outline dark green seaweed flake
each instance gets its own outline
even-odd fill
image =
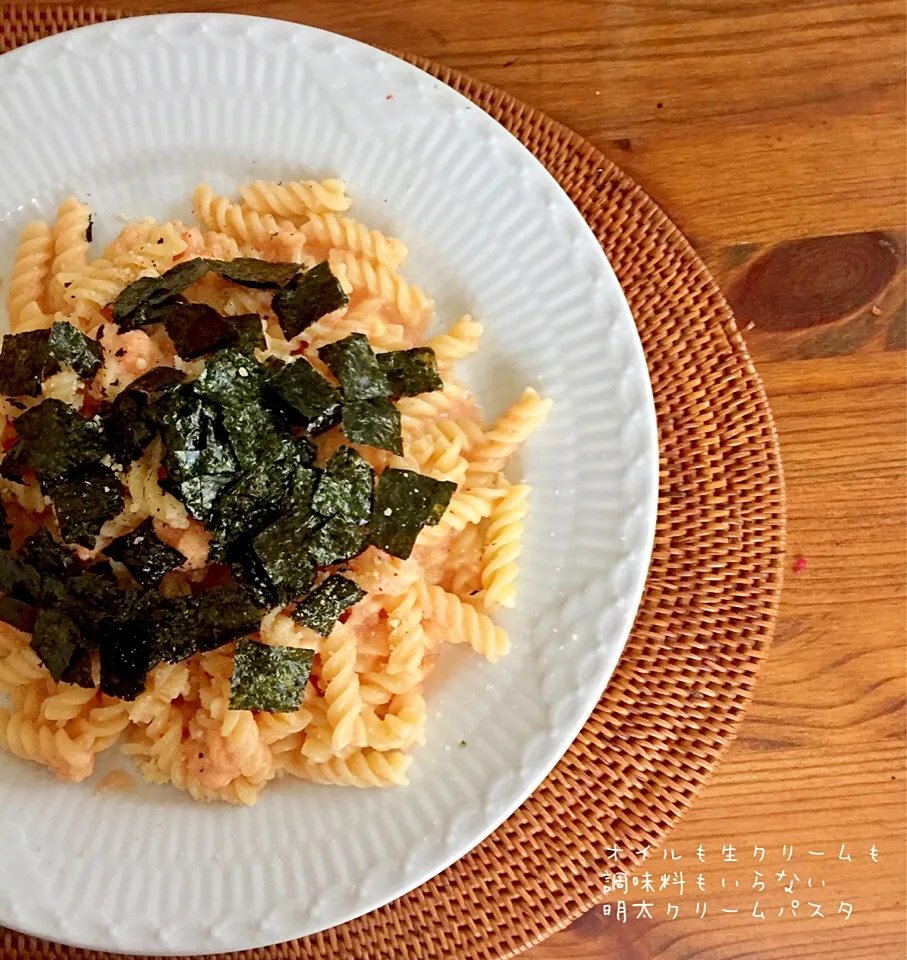
[[[195,383],[195,389],[203,397],[225,407],[240,407],[250,403],[260,402],[262,384],[264,369],[257,361],[238,350],[230,348],[218,352],[206,362],[205,370]]]
[[[250,640],[242,640],[237,644],[231,683],[230,709],[241,710],[255,710],[276,713],[293,712],[300,708],[313,661],[314,650],[270,646]]]
[[[234,333],[236,349],[250,355],[255,349],[264,350],[266,346],[261,315],[253,313],[223,317]]]
[[[328,566],[351,559],[359,555],[366,547],[368,538],[365,528],[351,522],[341,516],[334,516],[328,520],[313,533],[307,542],[308,553],[319,567]]]
[[[103,425],[100,418],[86,419],[64,402],[54,399],[47,399],[19,415],[15,423],[17,431],[24,446],[24,459],[41,479],[59,477],[87,464],[100,460],[108,451]]]
[[[148,615],[148,632],[151,655],[149,659],[151,663],[161,662],[177,663],[187,659],[198,651],[200,634],[199,615],[200,598],[191,597],[163,598]]]
[[[198,258],[177,265],[158,278],[141,277],[127,286],[119,295],[113,305],[113,318],[121,330],[130,330],[159,319],[159,310],[162,306],[171,302],[175,296],[200,279],[210,270],[206,260]]]
[[[127,389],[116,397],[112,404],[105,422],[106,433],[112,456],[124,466],[139,458],[157,433],[157,425],[147,412],[149,404],[148,395],[142,392]]]
[[[413,396],[442,389],[443,383],[438,373],[435,352],[430,347],[417,347],[411,349],[386,352],[377,354],[378,365],[387,378],[393,398]]]
[[[43,480],[43,485],[51,499],[64,542],[75,543],[91,548],[104,523],[118,514],[124,508],[120,481],[111,469],[101,464],[90,464],[61,477]]]
[[[55,681],[61,681],[77,650],[85,647],[83,635],[77,624],[69,614],[60,609],[44,607],[38,611],[32,634],[31,645],[42,661]]]
[[[28,563],[21,561],[8,550],[0,550],[0,591],[18,600],[29,603],[36,603],[40,601],[42,589],[41,577],[38,571]]]
[[[0,596],[0,620],[25,633],[32,633],[38,611],[37,607],[8,596]]]
[[[0,477],[21,483],[25,472],[29,467],[25,443],[19,438],[6,454],[0,464]]]
[[[366,592],[353,581],[338,574],[334,574],[326,579],[308,596],[298,604],[293,614],[294,619],[324,637],[329,636],[337,619],[348,609],[364,597]]]
[[[330,517],[338,514],[359,525],[368,523],[371,513],[374,484],[374,471],[359,453],[349,446],[341,446],[335,451],[319,479],[311,507],[323,517]]]
[[[272,307],[288,340],[292,339],[325,315],[346,306],[350,300],[331,271],[326,260],[304,273],[298,274],[282,289],[276,292],[272,299]]]
[[[189,513],[195,518],[206,523],[210,521],[219,496],[231,479],[229,475],[201,475],[178,482],[162,482],[162,486],[183,503]]]
[[[22,549],[22,559],[43,574],[49,574],[55,576],[61,576],[74,572],[78,566],[76,559],[70,549],[63,544],[56,541],[46,528],[43,528],[27,540]]]
[[[254,603],[267,608],[275,606],[278,601],[278,595],[276,590],[248,539],[248,537],[231,545],[230,569],[240,586]]]
[[[186,359],[192,359],[233,344],[237,341],[238,337],[234,327],[212,307],[199,303],[171,303],[161,309],[160,317],[178,355]]]
[[[230,406],[223,410],[223,424],[228,436],[233,450],[241,467],[245,470],[255,469],[262,461],[276,461],[288,455],[291,439],[288,429],[278,424],[268,409],[255,403],[249,403],[244,406]]]
[[[207,260],[210,269],[229,281],[245,287],[264,289],[276,289],[289,283],[303,268],[298,264],[266,261],[254,258],[237,258],[231,261]]]
[[[158,585],[165,574],[186,562],[186,557],[177,550],[159,539],[155,532],[152,520],[148,518],[137,528],[130,533],[113,541],[104,551],[107,556],[124,564],[137,582],[146,587],[154,587]]]
[[[96,687],[93,676],[93,651],[86,647],[77,647],[67,667],[63,672],[62,677],[63,682],[89,689]]]
[[[436,524],[444,513],[457,485],[448,481],[441,481],[409,471],[389,468],[381,474],[374,503],[369,531],[369,539],[372,544],[401,559],[409,558],[416,539],[423,526]]]
[[[47,347],[49,360],[55,365],[68,365],[81,379],[92,379],[103,364],[103,351],[101,345],[81,332],[74,324],[67,322],[55,322],[51,328]]]
[[[307,360],[300,358],[284,365],[269,377],[268,386],[298,415],[311,434],[316,435],[339,423],[341,412],[341,395]]]
[[[401,419],[399,411],[391,401],[385,398],[378,397],[344,404],[342,416],[342,422],[345,435],[349,442],[368,445],[402,455],[403,447],[401,428]]]
[[[226,584],[209,590],[200,596],[198,618],[200,638],[199,643],[199,650],[210,650],[258,629],[263,611],[261,607],[251,602],[249,598],[238,584]]]
[[[100,688],[103,693],[129,701],[133,700],[145,689],[146,675],[153,664],[154,653],[146,621],[109,619],[100,624]]]
[[[315,580],[316,568],[304,543],[307,532],[306,522],[293,514],[287,514],[266,528],[253,539],[253,547],[263,570],[273,585],[279,603],[284,604],[310,589]]]
[[[42,382],[48,371],[49,362],[48,345],[50,334],[49,330],[36,330],[21,333],[4,335],[0,349],[0,392],[8,396],[39,396]]]
[[[377,398],[387,398],[390,394],[390,387],[366,336],[361,333],[354,333],[341,340],[326,345],[319,350],[319,356],[327,365],[341,385],[344,403]]]

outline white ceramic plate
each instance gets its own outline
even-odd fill
[[[316,786],[288,779],[268,787],[254,810],[196,804],[172,788],[144,786],[131,794],[95,793],[96,778],[76,786],[57,783],[45,769],[0,754],[0,923],[55,940],[107,950],[171,954],[247,949],[314,932],[362,914],[410,890],[457,859],[500,824],[542,780],[574,738],[600,696],[621,654],[644,585],[656,510],[657,448],[653,402],[641,345],[619,284],[583,219],[541,165],[496,122],[443,84],[389,55],[339,36],[287,23],[234,16],[187,15],[142,18],[76,30],[0,57],[0,263],[6,280],[18,231],[32,217],[51,217],[56,204],[71,191],[93,205],[101,245],[122,226],[116,215],[189,218],[190,191],[202,178],[227,191],[248,180],[334,175],[347,180],[358,218],[404,239],[413,254],[407,275],[435,296],[439,323],[449,323],[467,309],[487,323],[487,340],[468,372],[488,415],[495,415],[529,383],[556,401],[550,421],[531,441],[517,469],[533,486],[517,610],[502,619],[515,641],[513,653],[494,667],[469,656],[450,656],[431,677],[428,743],[417,751],[408,790],[366,791]],[[115,749],[100,770],[129,764]]]

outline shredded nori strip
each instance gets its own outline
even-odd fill
[[[349,298],[332,272],[327,261],[323,261],[304,273],[298,274],[282,289],[277,291],[272,298],[272,308],[288,340],[293,339],[322,317],[347,305]]]
[[[225,279],[242,286],[261,289],[274,289],[285,286],[303,269],[299,264],[266,261],[254,258],[237,258],[231,261],[207,260],[209,268]]]
[[[235,710],[253,710],[278,713],[294,712],[300,708],[312,665],[314,650],[270,646],[250,640],[241,640],[237,645],[234,660],[229,707]]]
[[[256,349],[264,350],[266,345],[261,316],[256,313],[227,316],[223,318],[234,332],[236,348],[246,354],[250,354]]]
[[[293,614],[295,620],[324,637],[329,636],[338,618],[348,609],[364,597],[367,593],[353,581],[339,574],[334,574],[325,580],[303,600],[298,604]]]
[[[342,416],[342,422],[345,435],[349,442],[368,445],[389,451],[398,455],[403,455],[403,445],[401,427],[401,417],[399,411],[391,401],[385,398],[378,397],[344,404]]]
[[[22,551],[22,559],[37,569],[40,573],[61,576],[75,572],[78,568],[78,564],[71,550],[63,544],[57,542],[46,528],[42,528],[25,542]]]
[[[267,384],[293,412],[299,415],[303,423],[312,435],[317,435],[334,426],[341,420],[341,394],[307,360],[300,358],[292,362],[285,364],[268,378]]]
[[[456,488],[456,483],[438,480],[410,471],[388,468],[380,476],[369,528],[369,539],[372,544],[401,559],[409,557],[418,534],[424,526],[438,524]]]
[[[320,477],[311,506],[316,512],[325,517],[340,515],[353,522],[362,525],[368,523],[371,513],[374,485],[374,471],[359,453],[349,446],[341,446],[334,453]]]
[[[333,516],[317,529],[307,541],[307,548],[310,555],[317,565],[321,567],[328,566],[354,558],[363,552],[368,542],[368,536],[365,528],[351,522],[341,516]]]
[[[81,631],[72,617],[65,611],[57,608],[45,607],[38,611],[32,634],[31,645],[42,661],[55,681],[60,681],[77,651],[84,647],[84,639]]]
[[[253,547],[261,567],[273,586],[278,602],[284,604],[309,590],[315,581],[316,567],[305,545],[305,538],[308,532],[305,520],[293,514],[289,514],[280,518],[257,535],[253,541]]]
[[[51,332],[45,329],[4,335],[0,349],[0,392],[8,396],[38,396],[49,365],[48,344]]]
[[[122,291],[113,304],[113,318],[121,330],[130,330],[157,320],[159,308],[172,301],[175,296],[200,279],[210,270],[206,260],[199,258],[176,265],[158,278],[142,277],[130,284]]]
[[[412,396],[443,389],[443,383],[437,369],[437,363],[434,351],[428,347],[417,347],[406,350],[392,351],[377,354],[378,365],[387,378],[392,397],[397,398]]]
[[[0,620],[25,633],[32,633],[38,612],[37,607],[8,596],[0,596]]]
[[[167,482],[166,487],[174,496],[182,502],[191,516],[205,523],[209,522],[213,514],[219,496],[231,478],[227,475],[203,475],[178,482]]]
[[[104,551],[107,556],[124,564],[137,582],[146,587],[154,587],[158,585],[165,574],[186,562],[186,557],[179,551],[160,540],[155,532],[152,520],[148,518],[137,528],[130,533],[113,541]]]
[[[16,429],[24,446],[23,459],[43,480],[62,476],[78,468],[100,460],[108,451],[104,428],[99,416],[88,420],[63,401],[53,399],[46,399],[23,413],[15,421]]]
[[[192,359],[236,343],[238,337],[235,328],[212,307],[201,303],[173,303],[161,308],[160,317],[178,355],[185,359]]]
[[[91,548],[104,523],[118,514],[124,508],[120,481],[110,468],[98,463],[79,468],[63,476],[44,480],[43,485],[51,499],[64,542],[75,543]]]
[[[47,347],[49,360],[54,366],[67,365],[81,378],[87,380],[93,378],[103,364],[103,351],[101,345],[87,336],[73,324],[69,322],[55,322],[51,328]]]
[[[344,404],[352,402],[376,398],[387,398],[391,392],[387,379],[380,366],[366,336],[361,333],[352,333],[343,339],[323,346],[318,354],[341,384]]]

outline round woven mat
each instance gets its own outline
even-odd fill
[[[658,525],[646,591],[628,645],[605,694],[576,741],[535,794],[487,840],[440,875],[386,907],[324,933],[274,947],[230,956],[258,960],[388,960],[405,957],[414,960],[504,960],[563,928],[597,901],[609,846],[632,852],[657,844],[682,815],[710,773],[741,720],[771,636],[780,592],[785,528],[784,498],[777,438],[765,395],[728,307],[708,271],[681,234],[643,190],[586,141],[539,112],[492,87],[423,59],[410,60],[474,101],[522,141],[552,173],[585,217],[616,272],[637,322],[653,385],[659,426],[661,482]],[[119,16],[119,12],[61,6],[0,6],[0,51],[69,28]],[[67,948],[0,929],[2,960],[97,959],[102,955]]]

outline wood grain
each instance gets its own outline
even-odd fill
[[[832,849],[845,843],[863,857],[834,869],[835,898],[854,904],[850,920],[721,914],[743,898],[729,888],[708,896],[708,917],[665,919],[666,893],[657,893],[654,919],[617,923],[597,910],[526,954],[530,960],[791,960],[901,960],[907,953],[904,913],[905,559],[905,52],[904,4],[899,0],[472,0],[419,2],[259,0],[254,6],[225,2],[196,6],[298,20],[380,45],[427,56],[504,88],[583,134],[636,177],[694,242],[736,308],[755,362],[766,383],[781,437],[788,489],[790,564],[775,643],[738,741],[667,845],[691,858],[698,845],[718,849],[729,841],[748,854],[754,846]],[[181,0],[157,0],[146,9],[186,9]],[[752,883],[752,862],[726,875]],[[866,853],[874,842],[882,853],[877,864]]]

